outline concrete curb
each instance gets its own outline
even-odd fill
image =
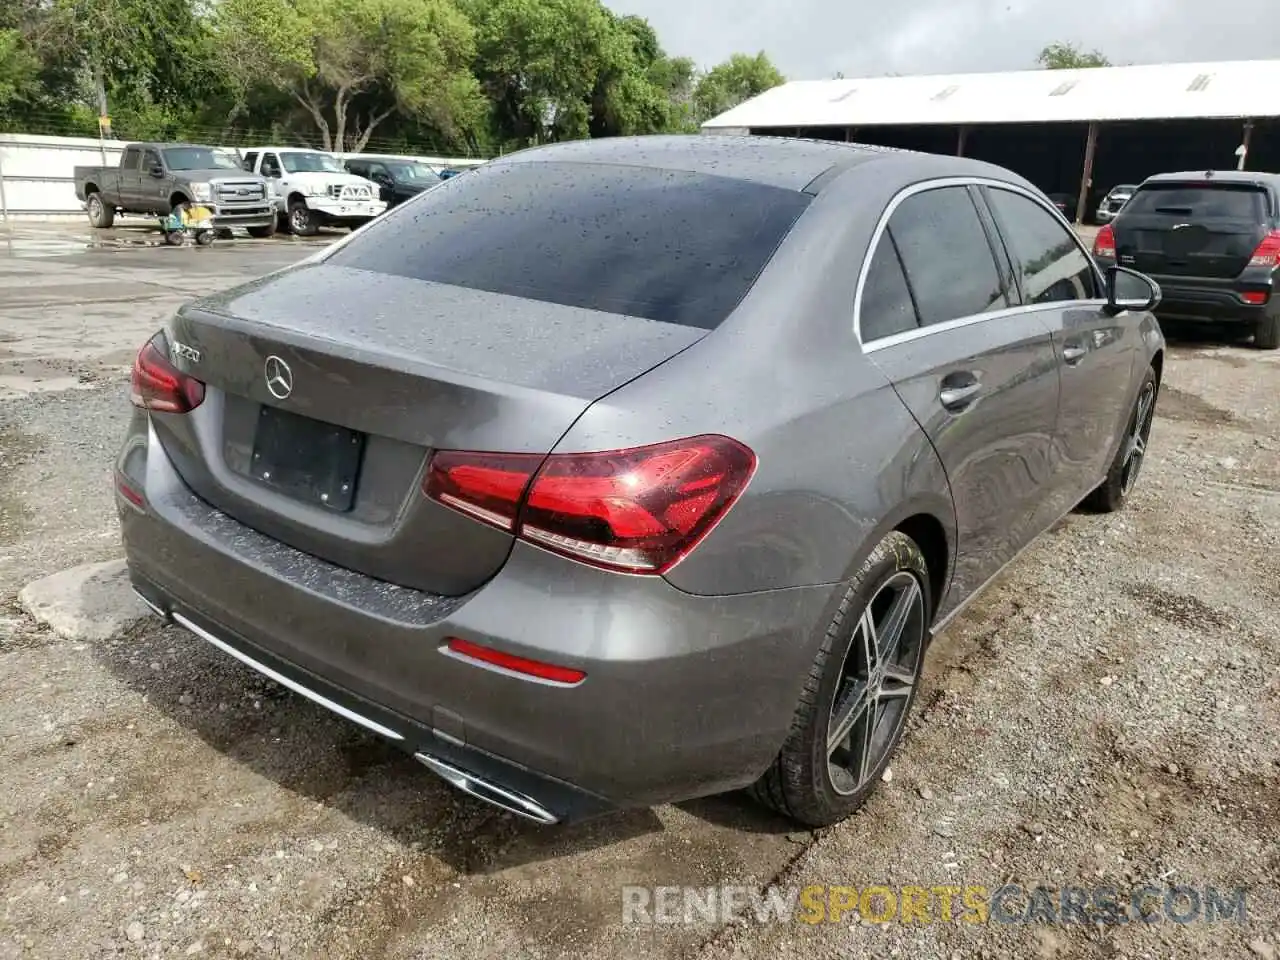
[[[105,640],[118,634],[151,615],[149,608],[132,592],[125,561],[121,559],[71,568],[30,583],[18,593],[18,602],[26,613],[64,639],[81,642]]]

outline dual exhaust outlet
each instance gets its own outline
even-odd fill
[[[336,714],[383,737],[402,744],[407,740],[404,735],[356,712],[279,672],[227,643],[176,611],[167,611],[135,589],[135,594],[154,612],[164,620],[178,625],[264,676]],[[413,752],[414,759],[460,791],[483,802],[525,819],[544,825],[553,825],[559,822],[559,817],[531,798],[425,752]]]

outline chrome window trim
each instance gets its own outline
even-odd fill
[[[1106,305],[1105,297],[1082,301],[1056,301],[1044,304],[1020,305],[958,318],[941,323],[916,328],[866,342],[862,339],[860,322],[862,301],[871,261],[894,212],[908,198],[931,190],[949,187],[983,187],[1006,190],[1027,198],[1044,210],[1065,227],[1092,268],[1099,290],[1105,290],[1105,283],[1095,261],[1070,224],[1061,213],[1030,190],[998,179],[970,176],[936,178],[910,185],[895,194],[879,217],[859,272],[854,301],[853,333],[864,354],[935,334],[991,319],[1061,308],[1061,304]],[[977,222],[982,226],[980,215]]]

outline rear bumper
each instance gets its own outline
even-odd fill
[[[1151,278],[1160,286],[1161,301],[1154,311],[1159,318],[1164,319],[1248,325],[1270,316],[1280,308],[1277,299],[1280,295],[1274,288],[1269,276],[1221,279],[1150,274]],[[1249,303],[1243,298],[1246,293],[1266,296],[1264,303]],[[1114,264],[1113,260],[1098,258],[1099,265],[1104,268]]]
[[[389,585],[311,557],[253,531],[196,498],[179,479],[143,414],[137,414],[117,467],[120,477],[145,500],[141,509],[117,496],[131,577],[144,598],[198,634],[349,711],[410,752],[534,801],[557,819],[577,819],[617,807],[646,805],[735,789],[755,781],[781,745],[829,613],[830,587],[812,587],[724,597],[697,597],[678,590],[661,578],[609,575],[518,543],[499,576],[466,597],[443,597]],[[585,671],[587,678],[573,688],[527,679],[443,654],[440,648],[450,636]]]

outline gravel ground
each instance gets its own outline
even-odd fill
[[[1186,339],[1172,344],[1148,464],[1131,505],[1117,516],[1070,515],[1018,560],[930,651],[927,687],[890,779],[851,822],[815,833],[802,832],[732,796],[636,812],[570,829],[539,830],[459,796],[392,749],[253,674],[181,631],[150,622],[102,644],[62,642],[20,615],[12,599],[23,583],[73,564],[120,555],[108,490],[110,463],[128,411],[120,359],[182,295],[173,258],[199,252],[160,250],[92,257],[0,262],[0,341],[18,355],[95,371],[95,379],[66,390],[13,376],[0,400],[0,796],[0,957],[276,957],[355,958],[644,956],[714,960],[733,957],[1092,958],[1276,957],[1280,946],[1280,478],[1280,355]],[[786,923],[623,925],[621,885],[977,884],[993,889],[1004,883],[1247,886],[1248,922],[1119,925]],[[93,299],[92,283],[59,300],[32,292],[41,283],[62,291],[70,273],[153,287],[127,311]],[[211,262],[210,284],[269,267],[258,249]],[[97,344],[78,354],[67,345],[73,321]]]

